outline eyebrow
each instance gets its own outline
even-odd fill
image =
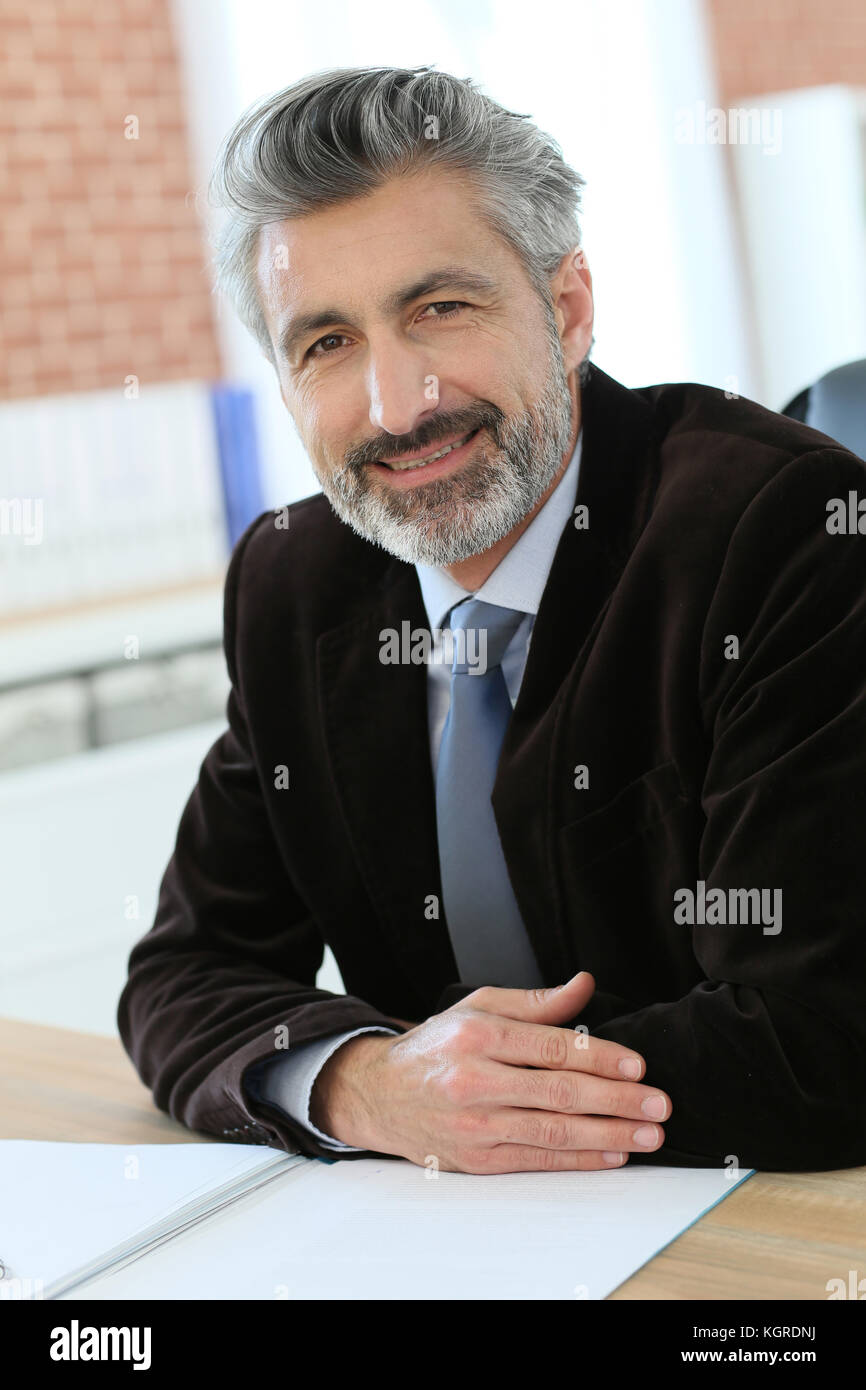
[[[496,291],[497,284],[485,275],[457,266],[446,266],[431,272],[411,284],[389,294],[381,303],[381,311],[387,316],[397,313],[422,296],[447,288],[469,293],[488,295]],[[287,357],[300,341],[312,333],[317,333],[336,323],[351,321],[351,314],[338,307],[300,314],[291,319],[279,340],[280,351]]]

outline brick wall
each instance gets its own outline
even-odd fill
[[[0,15],[0,195],[4,208],[0,264],[0,399],[120,386],[131,373],[148,382],[221,375],[202,235],[186,194],[194,187],[186,141],[181,81],[168,0],[3,0]],[[138,118],[138,140],[124,137],[128,116]]]
[[[866,85],[866,3],[862,0],[706,0],[711,40],[714,44],[722,105],[751,95],[828,84]]]

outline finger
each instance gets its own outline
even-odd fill
[[[520,1143],[533,1147],[572,1151],[586,1149],[608,1152],[653,1152],[662,1146],[665,1137],[662,1125],[644,1123],[637,1125],[621,1118],[609,1119],[596,1116],[572,1116],[554,1112],[526,1110],[512,1108],[498,1111],[492,1121],[490,1132],[500,1138],[502,1142]]]
[[[636,1083],[614,1080],[587,1072],[553,1071],[506,1065],[492,1061],[482,1067],[483,1077],[478,1083],[484,1093],[473,1098],[526,1109],[550,1110],[566,1114],[608,1115],[656,1123],[668,1119],[672,1111],[671,1098],[660,1089]]]
[[[482,1163],[473,1167],[473,1171],[489,1174],[531,1171],[599,1170],[620,1167],[627,1161],[627,1155],[620,1152],[611,1155],[611,1162],[603,1152],[588,1150],[563,1150],[504,1143],[486,1151]]]
[[[487,1056],[514,1065],[544,1068],[551,1070],[562,1069],[586,1071],[613,1078],[639,1081],[644,1073],[645,1063],[641,1055],[610,1040],[593,1038],[588,1033],[537,1023],[503,1019],[487,1049]]]
[[[589,972],[581,971],[564,984],[550,988],[516,989],[485,986],[474,991],[460,1002],[462,1006],[471,1005],[478,1009],[511,1018],[552,1024],[563,1023],[574,1017],[586,1006],[595,990],[595,980]]]

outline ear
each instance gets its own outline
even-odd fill
[[[565,255],[550,282],[550,287],[554,313],[561,342],[566,373],[573,371],[589,352],[593,338],[594,307],[591,275],[583,249],[575,246]]]

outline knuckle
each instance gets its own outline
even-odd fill
[[[552,1080],[549,1084],[548,1093],[550,1108],[557,1110],[571,1110],[579,1108],[580,1090],[574,1079],[563,1075]]]
[[[451,1036],[451,1042],[453,1047],[462,1054],[471,1054],[479,1052],[482,1048],[486,1039],[487,1029],[484,1020],[472,1014],[459,1015]]]
[[[541,1058],[546,1065],[558,1067],[563,1066],[568,1058],[568,1047],[564,1035],[558,1031],[551,1031],[544,1036],[541,1047]]]
[[[495,987],[489,986],[482,986],[473,991],[462,1000],[460,1006],[462,1008],[473,1007],[477,1009],[483,1009],[491,1007],[494,1002]]]
[[[458,1063],[446,1069],[440,1079],[441,1092],[451,1104],[461,1107],[469,1104],[480,1097],[484,1088],[483,1078],[464,1064]]]
[[[571,1142],[569,1127],[566,1121],[554,1117],[547,1120],[542,1126],[541,1132],[542,1136],[540,1143],[542,1147],[554,1149],[563,1149],[569,1147]]]
[[[555,1149],[542,1149],[538,1156],[538,1164],[541,1169],[549,1171],[555,1170],[559,1167],[560,1161],[558,1153]]]
[[[547,1003],[550,991],[544,987],[533,987],[527,989],[525,992],[528,1002],[532,1005],[539,1008],[544,1006]]]
[[[520,1135],[524,1143],[533,1147],[558,1149],[568,1147],[570,1143],[567,1123],[557,1117],[540,1113],[528,1116],[521,1129]]]

